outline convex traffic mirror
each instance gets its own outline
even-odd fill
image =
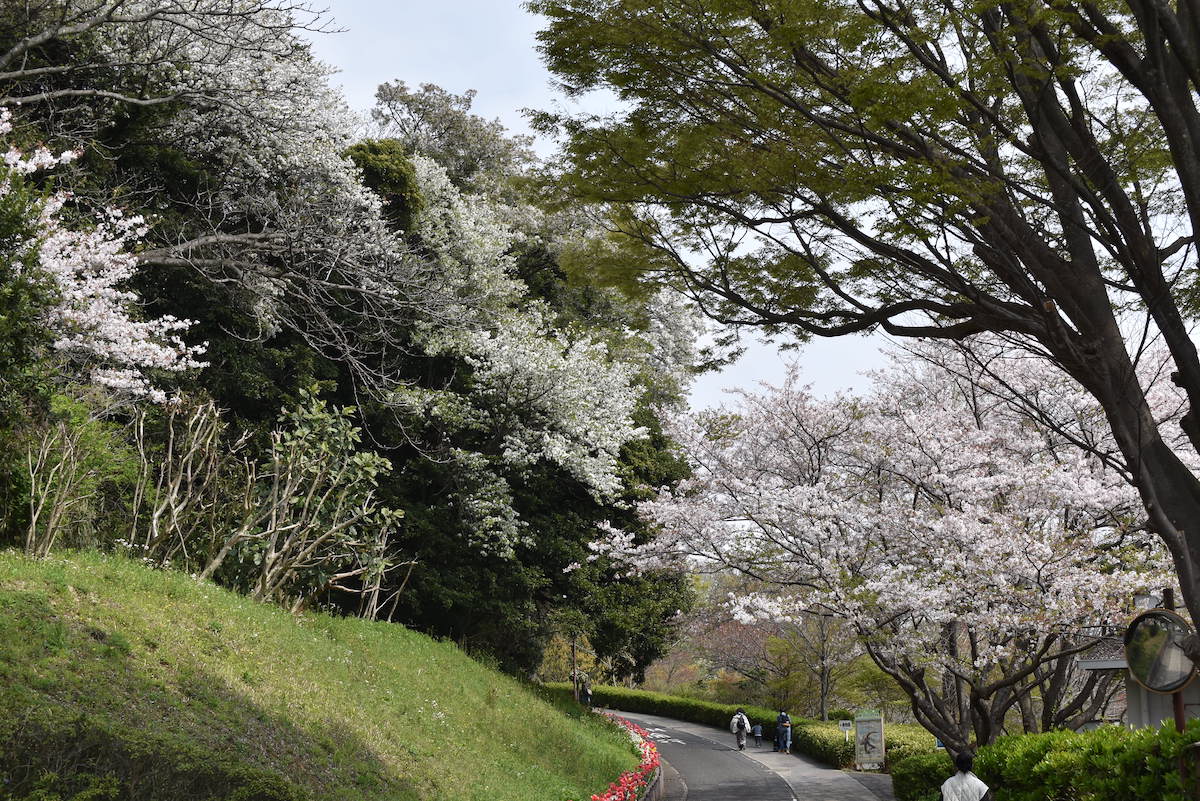
[[[1154,609],[1138,615],[1129,625],[1124,637],[1126,660],[1131,674],[1136,681],[1148,690],[1159,693],[1174,693],[1188,685],[1195,675],[1195,667],[1182,648],[1182,641],[1192,633],[1189,624],[1178,614],[1162,609]]]

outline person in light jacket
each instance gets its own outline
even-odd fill
[[[751,725],[742,708],[738,708],[730,723],[730,729],[731,733],[735,734],[738,750],[744,750],[746,742],[747,735],[751,730]]]
[[[973,764],[973,755],[968,752],[961,752],[954,757],[957,773],[942,784],[940,794],[941,801],[993,801],[993,795],[989,787],[972,772]]]

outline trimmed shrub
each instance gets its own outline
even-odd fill
[[[1180,756],[1186,745],[1200,741],[1200,721],[1193,720],[1182,734],[1170,726],[1132,730],[1119,726],[1107,726],[1088,732],[1057,731],[1030,735],[1011,735],[978,750],[974,772],[993,789],[996,801],[1052,801],[1080,799],[1091,801],[1181,801],[1193,796],[1185,794],[1180,769]],[[953,772],[948,757],[944,754],[911,756],[896,762],[891,770],[897,801],[926,801],[937,798],[937,787]]]
[[[650,714],[727,729],[730,720],[739,705],[716,703],[702,700],[618,687],[594,686],[592,697],[594,705],[630,712]],[[851,767],[854,760],[854,744],[848,741],[835,721],[821,721],[792,716],[792,750],[834,767]],[[933,737],[917,726],[897,726],[885,727],[886,760],[889,766],[895,760],[933,750]],[[774,740],[777,711],[755,706],[741,705],[752,724],[762,722],[765,739]],[[572,686],[566,683],[551,683],[544,686],[544,691],[556,699],[571,700]]]
[[[833,723],[800,719],[793,719],[792,745],[794,751],[804,754],[828,765],[836,767],[853,766],[855,749],[854,742],[848,741],[844,733]],[[890,749],[891,743],[885,730],[885,748]]]
[[[891,774],[894,792],[898,801],[938,801],[938,788],[954,771],[953,763],[945,750],[929,753],[915,754],[896,760],[891,767]]]

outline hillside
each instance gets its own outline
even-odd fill
[[[91,553],[73,554],[37,563],[9,551],[0,554],[0,798],[76,801],[111,799],[270,801],[277,799],[426,799],[542,801],[588,797],[637,762],[627,739],[595,721],[572,719],[516,682],[471,660],[453,644],[438,642],[395,625],[311,614],[297,617],[177,573],[150,570],[130,560]]]

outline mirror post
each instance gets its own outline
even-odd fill
[[[1182,690],[1171,693],[1174,721],[1177,732],[1183,732],[1186,724],[1183,696]],[[1173,588],[1168,587],[1163,590],[1163,607],[1170,611],[1174,611],[1174,595]]]

